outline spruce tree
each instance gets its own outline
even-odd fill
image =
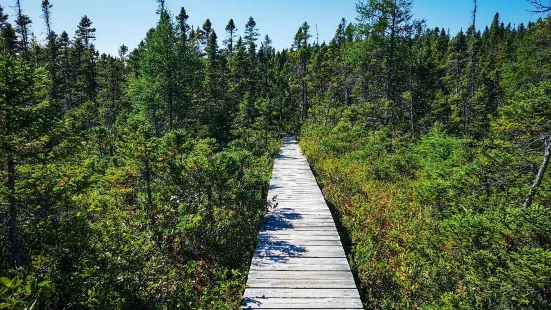
[[[398,91],[396,88],[396,72],[400,69],[396,67],[396,51],[398,42],[410,34],[413,26],[411,8],[412,10],[412,0],[375,0],[370,2],[361,1],[356,5],[356,9],[359,15],[359,31],[365,37],[372,37],[376,40],[383,40],[385,46],[376,47],[381,49],[384,56],[386,78],[385,85],[385,98],[388,100],[394,100]]]
[[[51,25],[51,10],[53,6],[50,4],[48,0],[42,0],[42,10],[44,21],[46,26],[47,40],[47,45],[46,47],[48,62],[47,66],[51,81],[50,96],[52,103],[55,109],[56,118],[60,116],[62,112],[62,107],[60,104],[60,92],[59,90],[61,82],[58,76],[59,66],[58,62],[59,52],[59,44],[57,36],[52,30]]]
[[[3,197],[7,197],[8,207],[7,220],[8,238],[11,249],[11,261],[13,268],[22,267],[26,262],[24,245],[21,239],[21,219],[25,210],[23,200],[29,188],[25,188],[25,179],[30,177],[19,169],[34,155],[33,153],[40,145],[38,138],[41,133],[40,127],[43,114],[48,107],[46,102],[42,102],[38,92],[45,76],[41,76],[21,60],[17,60],[13,56],[0,53],[0,114],[4,121],[0,123],[0,146],[6,157],[1,159],[4,168],[2,181],[5,185],[1,188]]]
[[[202,41],[203,45],[207,45],[210,38],[212,31],[213,33],[212,24],[209,18],[204,23],[202,27]]]
[[[23,11],[20,0],[16,0],[16,6],[15,4],[16,14],[16,19],[15,24],[17,25],[16,30],[17,34],[19,35],[19,39],[18,48],[20,52],[26,60],[29,60],[30,40],[29,41],[30,31],[30,25],[32,22],[29,17],[23,13]]]
[[[234,47],[234,43],[236,35],[237,29],[236,27],[233,19],[230,19],[225,29],[226,33],[226,38],[224,42],[226,44],[230,59],[233,55]]]
[[[4,9],[0,4],[0,31],[2,31],[7,24],[8,16],[9,18],[8,14],[4,14]]]
[[[3,53],[10,55],[15,56],[18,51],[18,44],[16,31],[9,22],[1,29],[0,36],[0,47]]]
[[[84,45],[85,48],[89,48],[92,43],[92,41],[96,39],[95,33],[97,29],[92,27],[92,22],[86,15],[84,16],[83,16],[77,28],[76,34],[76,38],[80,39]]]
[[[178,31],[180,39],[182,45],[185,45],[189,44],[189,36],[188,34],[191,28],[188,24],[187,20],[188,21],[189,17],[184,7],[182,7],[179,14],[177,18]]]
[[[254,58],[256,51],[256,43],[255,43],[258,39],[259,35],[258,30],[256,27],[256,22],[253,18],[251,16],[245,26],[244,35],[244,40],[248,47],[249,54],[251,58],[251,60],[254,60]]]

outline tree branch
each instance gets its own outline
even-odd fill
[[[551,0],[548,0],[546,5],[543,0],[528,0],[529,2],[534,8],[533,10],[530,10],[530,12],[537,13],[546,13],[551,12]]]
[[[545,142],[544,156],[543,161],[536,177],[524,204],[524,208],[528,208],[531,206],[533,198],[535,194],[537,189],[540,185],[549,163],[551,155],[551,136],[549,136]]]

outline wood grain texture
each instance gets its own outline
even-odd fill
[[[281,151],[276,159],[268,198],[273,199],[270,211],[267,215],[259,233],[259,242],[251,263],[242,309],[364,309],[343,249],[339,234],[330,211],[318,186],[306,159],[303,155],[297,142],[292,136],[286,136]]]

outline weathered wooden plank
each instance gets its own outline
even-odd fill
[[[310,298],[347,298],[354,297],[359,298],[358,290],[354,287],[353,288],[337,289],[299,289],[277,288],[250,288],[245,291],[245,296],[249,298],[298,298],[307,296]]]
[[[279,225],[301,225],[305,226],[306,225],[327,226],[327,225],[331,226],[335,226],[332,218],[327,216],[307,215],[303,215],[291,214],[288,216],[280,216],[268,217],[266,223],[263,225],[272,225],[270,226]]]
[[[287,264],[283,263],[277,264],[265,264],[259,265],[255,264],[251,265],[251,270],[264,270],[269,271],[267,270],[276,271],[323,271],[327,270],[336,271],[345,271],[350,272],[348,265],[317,265],[309,264],[305,265],[299,264]]]
[[[320,223],[327,224],[334,226],[333,218],[329,215],[308,214],[298,213],[288,213],[286,214],[282,213],[277,214],[273,214],[266,217],[267,224],[271,224],[272,225],[277,224],[280,222],[291,224],[305,224],[309,223],[320,224]]]
[[[289,220],[279,218],[281,219],[273,219],[262,226],[265,227],[288,227],[292,228],[307,227],[313,227],[332,228],[336,227],[334,223],[331,219],[325,218],[304,219],[296,220]]]
[[[278,203],[277,206],[277,210],[289,211],[302,212],[329,212],[329,214],[331,214],[329,210],[325,207],[321,207],[317,204],[315,204],[309,205],[305,203],[299,204],[301,203]],[[302,208],[298,211],[297,208]],[[313,210],[307,210],[309,209],[315,209]]]
[[[345,271],[350,272],[350,267],[346,264],[329,264],[325,265],[315,264],[285,264],[285,259],[281,259],[279,264],[268,263],[264,264],[252,264],[250,268],[252,270],[290,271],[323,271],[327,270],[336,271]]]
[[[272,309],[276,308],[297,309],[318,309],[322,308],[329,309],[363,309],[363,308],[360,298],[344,298],[340,297],[334,298],[323,298],[318,298],[245,298],[245,304],[241,309]]]
[[[315,210],[316,211],[302,210],[296,210],[291,207],[287,207],[279,206],[275,209],[274,209],[267,214],[266,217],[282,215],[289,214],[296,214],[313,215],[320,214],[325,216],[326,215],[332,216],[331,212],[327,209]]]
[[[337,238],[339,237],[337,233],[334,231],[325,231],[321,230],[317,231],[309,231],[289,230],[278,230],[274,231],[262,231],[259,233],[260,237],[267,236],[290,236],[288,235],[300,237],[305,236],[329,236]]]
[[[255,251],[255,256],[259,257],[270,256],[297,257],[313,257],[340,258],[346,258],[345,252],[342,247],[338,246],[297,246],[293,245],[289,246],[285,245],[264,245],[261,247],[259,246]]]
[[[259,244],[258,248],[266,246],[275,245],[282,245],[290,247],[307,246],[341,246],[340,240],[312,240],[286,239],[288,240],[280,239],[272,239],[266,238],[264,242],[260,243]]]
[[[350,273],[346,272],[338,271],[304,271],[299,274],[294,272],[284,271],[268,271],[254,270],[249,273],[249,279],[306,279],[347,279],[353,281]]]
[[[323,212],[309,211],[296,211],[294,212],[287,212],[269,215],[265,219],[266,223],[277,221],[281,221],[294,224],[307,223],[311,222],[318,223],[328,223],[334,225],[333,219],[331,215]]]
[[[263,226],[261,229],[262,232],[279,231],[289,231],[289,230],[293,232],[298,231],[329,231],[333,233],[338,233],[338,232],[335,226],[331,227],[329,227],[321,225],[310,225],[288,224],[286,225],[279,225]]]
[[[244,305],[241,309],[249,310],[254,309],[262,309],[279,310],[300,309],[302,308],[288,308],[290,307],[282,308],[277,308],[269,307],[271,308],[259,307],[255,308],[251,307],[244,307]],[[363,308],[338,308],[338,310],[363,310]],[[335,310],[332,308],[314,308],[317,310]]]
[[[297,210],[287,209],[277,213],[270,213],[266,215],[265,220],[266,222],[274,219],[283,220],[291,222],[305,220],[313,219],[314,220],[321,219],[329,221],[333,221],[331,213],[322,210],[320,211],[305,211]]]
[[[261,228],[261,232],[264,233],[269,233],[274,232],[283,233],[287,232],[287,234],[293,234],[296,232],[325,232],[333,234],[338,233],[337,229],[333,227],[334,228],[324,227],[293,227],[276,226],[272,227],[265,227]]]
[[[251,266],[272,265],[310,265],[323,267],[329,265],[348,267],[348,262],[344,259],[339,258],[311,257],[263,257],[255,256],[252,261]]]
[[[288,232],[286,233],[266,232],[261,232],[259,236],[259,242],[275,242],[282,241],[286,242],[291,245],[293,244],[297,244],[304,241],[340,241],[340,236],[333,234],[322,234],[312,235],[298,234],[303,232],[296,232],[292,234]]]
[[[354,281],[347,279],[249,279],[250,283],[247,283],[248,286],[252,288],[276,288],[299,289],[352,289],[357,290]]]
[[[308,227],[313,227],[332,228],[336,227],[334,223],[331,219],[325,218],[304,219],[290,220],[280,218],[278,219],[273,219],[269,221],[262,225],[262,227],[268,227],[287,226],[291,228]]]

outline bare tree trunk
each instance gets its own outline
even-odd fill
[[[64,55],[65,77],[66,88],[65,91],[69,94],[68,101],[69,102],[65,102],[64,107],[64,113],[73,107],[72,96],[71,76],[70,75],[71,73],[69,67],[69,46],[64,44],[63,47],[64,51]]]
[[[476,38],[476,17],[478,9],[477,0],[474,0],[474,8],[472,14],[472,28],[471,51],[471,56],[470,54],[471,62],[469,88],[470,94],[469,103],[471,108],[474,104],[474,98],[476,90],[476,85],[475,81],[476,75],[476,68],[475,64],[476,58],[476,52],[475,48]],[[464,129],[465,131],[469,123],[470,111],[471,109],[467,107],[465,102],[463,106],[463,123]]]
[[[175,119],[174,110],[174,98],[173,93],[175,88],[173,82],[174,81],[172,68],[167,68],[168,73],[167,75],[169,83],[168,88],[168,98],[169,120],[169,132],[172,132],[174,129],[174,117]],[[167,59],[170,59],[170,55],[168,51],[167,52]]]
[[[284,103],[284,99],[280,99],[280,105],[279,122],[279,131],[282,131],[283,129],[283,121]]]
[[[411,61],[408,67],[409,80],[408,81],[408,88],[410,95],[409,101],[410,119],[410,124],[413,137],[416,137],[416,126],[415,111],[414,98],[413,100],[414,95],[412,77],[413,76],[412,71],[412,66]]]
[[[19,228],[17,224],[18,211],[15,196],[15,165],[13,153],[10,151],[8,154],[7,170],[8,178],[7,186],[9,193],[8,203],[9,205],[9,222],[8,220],[9,239],[11,244],[12,256],[12,263],[14,268],[22,267],[22,254],[20,241],[19,236]]]
[[[151,213],[153,210],[152,192],[151,185],[151,170],[149,160],[146,156],[145,161],[145,179],[146,183],[147,199],[149,210]]]
[[[415,113],[413,97],[409,99],[409,100],[411,119],[411,128],[412,134],[415,138],[416,134],[416,130],[415,117]]]
[[[537,189],[541,184],[543,178],[549,164],[550,159],[551,155],[551,135],[545,142],[544,158],[537,175],[532,186],[524,204],[524,208],[529,208],[531,205],[535,194]]]
[[[301,78],[302,96],[302,121],[304,121],[307,119],[308,109],[307,84],[307,80],[306,82],[307,74],[307,58],[306,51],[304,51],[301,56],[302,66]]]
[[[234,36],[233,38],[234,33],[234,29],[230,29],[229,47],[230,60],[233,56],[233,44],[234,38],[233,40]]]
[[[6,186],[8,190],[8,222],[7,224],[9,241],[11,246],[12,262],[14,268],[22,267],[23,261],[22,249],[19,237],[18,216],[15,185],[16,171],[16,166],[13,148],[10,145],[6,151],[7,155],[7,181]],[[6,115],[6,136],[10,137],[12,130],[11,124],[13,120],[8,109]],[[8,107],[11,105],[11,100],[9,96],[7,98]]]
[[[388,50],[387,72],[386,91],[386,99],[391,101],[392,91],[392,86],[391,88],[392,80],[392,74],[394,63],[393,64],[394,52],[394,48],[396,32],[397,6],[396,0],[394,0],[393,3],[392,19],[391,26],[391,32]]]

